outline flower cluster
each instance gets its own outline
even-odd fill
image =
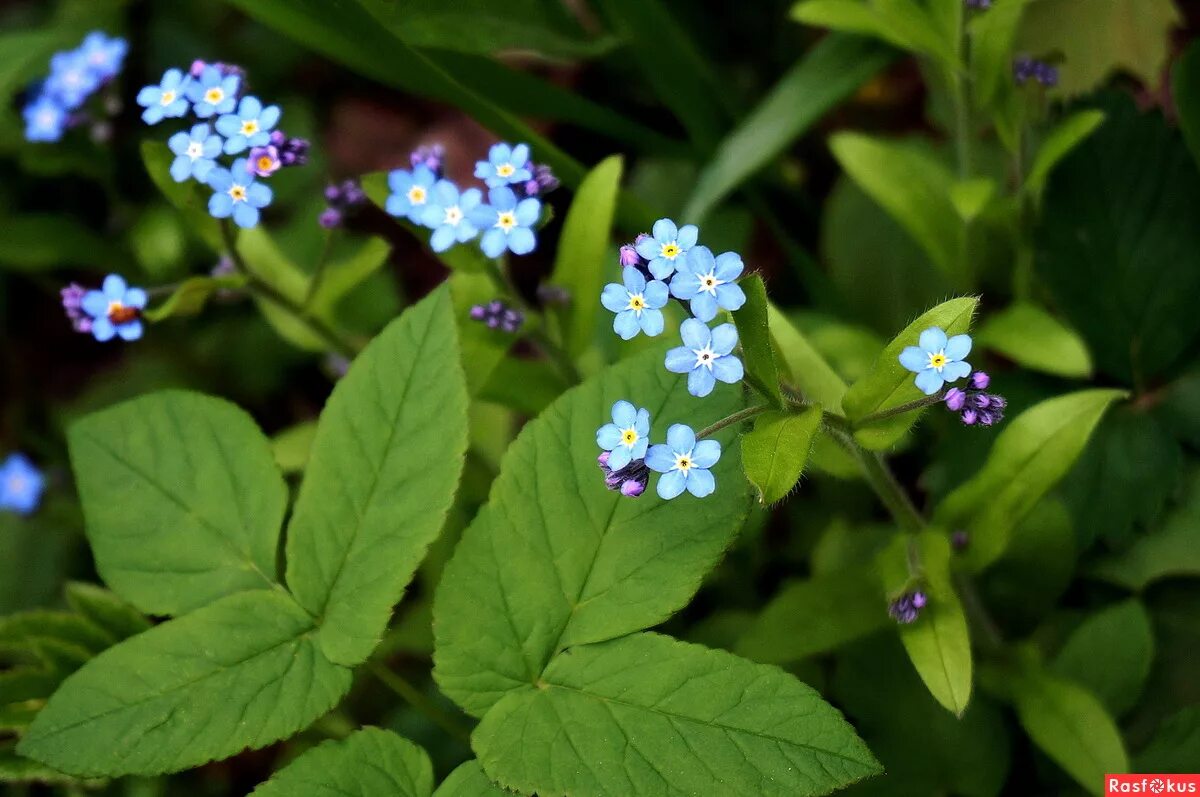
[[[142,118],[148,125],[156,125],[164,119],[180,119],[190,114],[203,121],[173,135],[167,144],[175,157],[170,172],[176,183],[194,179],[214,190],[208,205],[210,215],[219,219],[231,218],[239,227],[248,228],[258,225],[261,212],[273,200],[273,191],[259,179],[268,178],[283,167],[302,165],[307,161],[308,141],[290,138],[276,128],[282,115],[278,106],[263,104],[256,96],[244,95],[244,71],[233,65],[195,61],[187,72],[176,68],[167,70],[158,83],[144,87],[137,95],[137,103],[144,108]],[[222,156],[239,156],[226,167],[217,159]]]
[[[985,393],[990,384],[990,376],[981,370],[971,375],[970,382],[971,387],[965,390],[958,388],[952,388],[945,393],[944,402],[948,409],[959,414],[963,423],[969,426],[976,425],[991,426],[1003,419],[1004,415],[1003,411],[1007,404],[1006,400],[1002,395]]]
[[[971,352],[972,340],[969,335],[961,334],[949,338],[941,328],[931,326],[920,334],[917,346],[908,346],[899,354],[899,362],[907,369],[917,374],[915,384],[928,397],[941,390],[945,383],[956,381],[967,376],[971,371],[971,365],[963,359]]]
[[[112,274],[105,278],[100,290],[88,290],[74,282],[61,290],[62,306],[75,331],[85,334],[91,334],[97,341],[104,342],[117,337],[127,341],[139,340],[143,333],[142,313],[148,300],[146,292],[139,287],[129,287],[124,279],[118,275]]]
[[[891,602],[888,608],[888,612],[895,621],[901,624],[910,624],[916,621],[922,608],[926,606],[928,601],[927,596],[923,591],[918,590],[910,593],[907,592]]]
[[[430,247],[438,253],[478,238],[481,250],[490,258],[499,258],[507,251],[521,256],[536,249],[535,227],[542,216],[541,196],[559,185],[549,167],[531,163],[529,145],[499,143],[490,148],[488,160],[476,163],[475,176],[484,181],[488,189],[487,202],[480,188],[461,189],[457,184],[443,176],[444,149],[437,145],[421,147],[410,155],[411,168],[393,170],[388,177],[390,193],[386,203],[387,213],[431,230]]]
[[[354,180],[346,180],[339,184],[331,184],[326,187],[324,195],[328,205],[319,218],[320,225],[328,230],[341,226],[347,215],[366,201],[366,195],[358,181]]]
[[[1045,87],[1052,87],[1057,85],[1059,77],[1058,69],[1046,62],[1026,56],[1018,56],[1013,63],[1013,77],[1016,84],[1020,86],[1026,84],[1029,80],[1033,80]]]
[[[111,38],[97,30],[87,35],[78,48],[57,53],[51,59],[49,76],[31,89],[29,100],[23,110],[26,139],[31,142],[58,142],[67,129],[87,121],[90,115],[80,111],[88,99],[109,83],[121,72],[128,47],[127,41],[120,38]]]
[[[38,508],[45,485],[45,480],[42,474],[26,456],[20,453],[12,453],[0,465],[0,510],[13,512],[24,515],[30,514]]]
[[[517,332],[525,321],[524,313],[519,310],[510,307],[498,299],[490,302],[485,305],[474,305],[469,312],[470,318],[483,323],[491,329],[497,329],[510,334]]]
[[[597,458],[608,488],[629,497],[637,497],[645,491],[651,470],[661,474],[657,484],[657,493],[662,499],[670,500],[687,491],[700,499],[715,491],[715,480],[710,470],[721,457],[721,444],[714,440],[698,440],[693,429],[685,424],[673,424],[668,428],[666,444],[650,445],[651,419],[648,410],[637,408],[629,401],[621,400],[613,404],[611,412],[612,422],[597,429],[596,440],[603,453]]]

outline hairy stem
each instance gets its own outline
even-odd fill
[[[402,676],[378,661],[372,661],[368,665],[371,672],[381,683],[427,717],[454,738],[467,744],[470,744],[470,728],[435,704],[432,700]]]
[[[697,433],[697,439],[704,439],[730,426],[756,416],[771,409],[769,405],[756,405],[735,412],[715,422]]]
[[[945,396],[944,390],[934,394],[893,408],[868,415],[856,422],[854,426],[860,426],[901,415],[911,411],[924,408],[941,402]]]

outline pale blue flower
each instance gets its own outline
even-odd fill
[[[93,319],[91,331],[97,341],[104,342],[118,336],[127,341],[137,340],[143,335],[143,324],[140,312],[145,308],[148,297],[143,288],[129,287],[123,277],[111,273],[104,281],[101,290],[90,290],[82,298],[81,306],[84,312]]]
[[[743,264],[740,256],[732,252],[727,252],[715,257],[707,246],[696,246],[689,251],[685,259],[678,264],[677,271],[671,282],[671,294],[682,300],[690,301],[690,307],[694,316],[702,321],[708,322],[715,318],[719,309],[735,311],[742,307],[746,300],[745,294],[735,281],[743,272]]]
[[[180,69],[169,69],[164,74],[159,84],[146,86],[139,91],[136,100],[138,104],[146,109],[141,118],[148,124],[156,124],[165,118],[181,118],[187,113],[189,106],[187,97],[190,80]]]
[[[624,340],[633,339],[640,331],[652,337],[663,333],[664,319],[662,310],[669,298],[666,284],[657,280],[646,281],[645,277],[636,267],[628,266],[623,269],[623,284],[611,283],[605,286],[601,295],[601,304],[615,315],[612,328]]]
[[[464,243],[476,237],[479,231],[466,216],[482,203],[482,192],[476,188],[471,188],[461,192],[453,182],[443,179],[437,182],[433,188],[431,200],[425,205],[421,218],[423,225],[433,230],[430,241],[431,248],[436,252],[444,252],[456,243]]]
[[[99,31],[93,31],[86,36],[78,51],[100,82],[108,80],[120,73],[128,48],[128,43],[123,38],[111,38]]]
[[[721,444],[714,440],[697,440],[692,428],[683,424],[674,424],[668,429],[667,444],[660,444],[650,447],[645,460],[648,467],[662,474],[657,485],[658,496],[669,501],[681,494],[685,489],[697,498],[704,498],[715,491],[715,480],[709,469],[717,463],[721,455]]]
[[[208,184],[214,191],[209,202],[209,211],[212,216],[219,219],[232,218],[239,227],[248,228],[256,226],[260,218],[260,209],[270,205],[274,195],[268,186],[257,181],[255,176],[247,168],[247,160],[243,158],[235,161],[231,169],[215,168],[209,175]]]
[[[507,250],[519,256],[533,251],[536,246],[536,239],[532,228],[541,215],[541,202],[533,197],[519,200],[513,190],[507,187],[489,189],[489,203],[476,207],[469,216],[469,220],[482,231],[481,248],[488,257],[498,258]]]
[[[917,346],[906,347],[899,355],[899,362],[907,369],[917,374],[915,384],[925,395],[931,395],[939,391],[945,383],[952,382],[965,377],[971,372],[971,365],[963,359],[971,352],[972,340],[969,335],[961,334],[948,339],[944,331],[937,327],[931,327],[921,333]]]
[[[484,181],[490,188],[523,183],[533,179],[533,174],[529,166],[529,146],[523,143],[513,147],[506,143],[497,143],[490,148],[488,160],[476,162],[475,177]]]
[[[197,77],[190,79],[187,85],[187,97],[193,104],[193,110],[199,118],[208,118],[217,114],[227,114],[233,112],[237,102],[237,97],[242,80],[238,74],[224,74],[216,65],[205,65]]]
[[[26,456],[20,453],[12,453],[0,465],[0,509],[24,515],[30,514],[38,507],[45,485],[45,480],[43,475]]]
[[[23,110],[25,125],[25,138],[31,142],[57,142],[62,138],[68,119],[68,112],[54,98],[43,94],[26,106]]]
[[[620,399],[612,407],[611,414],[612,422],[597,429],[596,438],[597,444],[604,450],[610,452],[605,464],[611,471],[619,471],[632,461],[643,459],[646,455],[650,430],[650,416],[648,410],[636,408],[632,403]]]
[[[386,210],[391,215],[407,219],[416,224],[423,224],[423,217],[438,178],[434,171],[421,164],[410,171],[402,169],[393,170],[387,177],[391,193],[386,202]]]
[[[667,370],[675,373],[688,373],[688,389],[691,394],[698,397],[705,397],[712,391],[717,380],[732,384],[741,380],[744,375],[743,365],[739,359],[731,354],[739,341],[735,325],[727,323],[711,329],[704,322],[691,318],[681,323],[680,332],[684,346],[671,349],[666,354],[665,363]]]
[[[280,119],[281,111],[279,107],[274,105],[264,107],[259,99],[253,96],[245,96],[241,100],[236,111],[219,116],[215,126],[217,131],[225,137],[224,150],[225,154],[232,155],[240,153],[251,147],[263,147],[270,143],[272,131]]]
[[[656,221],[652,229],[652,235],[641,238],[635,245],[636,252],[649,262],[649,268],[654,277],[660,280],[666,280],[675,270],[680,259],[696,244],[698,237],[698,228],[694,225],[686,225],[679,229],[672,220],[664,218]]]
[[[51,71],[41,91],[54,98],[68,111],[79,107],[99,86],[100,78],[95,70],[91,68],[85,56],[78,50],[58,52],[51,59]]]
[[[183,182],[192,177],[205,184],[209,175],[216,166],[216,158],[220,155],[222,147],[222,138],[212,133],[208,124],[199,124],[192,127],[190,132],[180,132],[173,135],[168,141],[169,148],[176,156],[170,169],[170,174],[176,182]]]

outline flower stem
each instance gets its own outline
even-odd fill
[[[944,391],[940,391],[932,395],[886,410],[874,413],[864,417],[855,423],[856,427],[887,419],[939,403],[944,399]]]
[[[868,483],[902,529],[910,533],[917,533],[924,529],[925,521],[907,493],[899,483],[890,469],[878,454],[866,450],[855,441],[851,433],[841,424],[831,420],[830,416],[826,416],[826,429],[858,462]]]
[[[470,741],[470,729],[465,725],[435,704],[432,700],[402,676],[378,661],[371,661],[368,665],[371,672],[381,683],[427,717],[454,738],[469,745]]]
[[[326,271],[336,234],[336,228],[326,229],[325,239],[312,276],[309,282],[309,286],[303,304],[303,308],[308,311],[317,295],[325,276]]]
[[[771,409],[769,405],[756,405],[735,412],[715,422],[697,433],[697,439],[704,439],[730,426],[763,413]]]
[[[525,302],[509,277],[499,265],[497,260],[488,258],[486,272],[496,288],[508,296],[528,318],[538,317],[538,325],[527,333],[527,337],[552,361],[571,384],[577,384],[582,381],[582,377],[568,354],[547,334],[540,314]]]

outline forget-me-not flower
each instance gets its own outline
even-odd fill
[[[736,327],[728,322],[711,329],[703,322],[691,317],[681,324],[680,331],[684,345],[667,351],[665,362],[666,369],[674,373],[688,373],[688,391],[696,397],[705,397],[713,390],[716,380],[731,384],[740,381],[744,375],[743,365],[739,359],[731,354],[738,342]]]
[[[675,271],[678,261],[697,243],[699,229],[694,225],[686,225],[679,229],[672,220],[664,218],[656,221],[652,229],[652,235],[641,238],[635,245],[636,252],[648,261],[648,267],[655,278],[665,280]]]
[[[646,456],[650,431],[650,416],[648,410],[636,408],[632,403],[621,399],[612,406],[611,414],[612,422],[597,429],[596,440],[599,447],[610,453],[605,464],[613,471],[621,470],[632,461],[642,459]]]
[[[513,147],[506,143],[497,143],[490,148],[487,161],[476,162],[475,177],[484,180],[487,186],[494,188],[496,187],[527,182],[533,178],[533,173],[529,167],[530,148],[525,144],[519,144]]]
[[[138,104],[146,109],[141,118],[148,124],[156,124],[164,118],[181,118],[188,112],[188,84],[190,80],[180,69],[169,69],[164,74],[159,84],[146,86],[139,91],[136,100]]]
[[[471,188],[460,193],[459,189],[452,181],[441,179],[435,185],[432,192],[432,197],[425,206],[421,216],[421,223],[433,230],[430,241],[431,248],[436,252],[444,252],[456,243],[465,243],[478,235],[478,230],[467,217],[482,201],[482,192],[477,188]]]
[[[715,318],[719,309],[735,311],[742,307],[746,300],[745,294],[735,281],[743,272],[743,264],[740,256],[732,252],[727,252],[715,257],[707,246],[696,246],[688,252],[685,259],[680,263],[670,285],[671,294],[682,300],[689,300],[693,316],[707,323]]]
[[[423,216],[438,178],[432,170],[422,165],[414,168],[410,171],[402,169],[393,170],[388,176],[388,181],[391,192],[386,203],[386,211],[393,216],[405,218],[416,224],[423,224]]]
[[[39,505],[45,484],[43,475],[26,456],[20,453],[12,453],[0,465],[0,510],[12,511],[24,515],[32,513]]]
[[[35,142],[55,142],[61,139],[67,123],[68,115],[66,110],[55,100],[49,96],[43,94],[23,109],[23,115],[25,123],[25,136],[28,141]]]
[[[215,191],[209,202],[209,211],[212,216],[219,219],[232,218],[239,227],[246,228],[254,227],[258,223],[260,216],[260,209],[270,205],[274,195],[268,186],[257,181],[256,176],[247,169],[247,160],[242,158],[235,161],[230,169],[218,168],[211,171],[207,184]]]
[[[715,480],[709,469],[717,463],[721,455],[721,444],[714,440],[697,440],[692,428],[683,424],[674,424],[668,430],[666,444],[658,444],[650,448],[646,456],[646,464],[653,470],[662,474],[657,485],[658,496],[669,501],[681,494],[685,489],[697,498],[704,498],[715,491]]]
[[[482,231],[481,248],[488,257],[498,258],[507,250],[520,256],[533,251],[536,246],[536,239],[531,227],[538,222],[541,211],[541,202],[534,198],[523,198],[519,202],[514,191],[509,187],[490,188],[489,203],[476,207],[467,218]]]
[[[270,143],[271,132],[280,119],[281,111],[279,107],[274,105],[264,107],[259,99],[253,96],[246,96],[241,99],[236,111],[219,117],[215,126],[217,131],[225,136],[224,153],[231,155],[238,154],[251,147],[262,147]]]
[[[170,174],[176,182],[183,182],[192,177],[204,184],[216,165],[216,159],[221,152],[222,144],[221,137],[213,134],[208,124],[197,124],[191,128],[190,132],[177,132],[168,141],[169,148],[177,156],[170,167]]]
[[[669,298],[666,284],[657,280],[646,281],[645,276],[635,267],[626,265],[623,270],[623,284],[611,283],[605,286],[601,295],[601,304],[614,314],[613,329],[624,340],[632,339],[641,331],[652,337],[663,333],[664,319],[662,310]]]
[[[140,314],[147,304],[147,294],[142,288],[130,287],[120,275],[112,274],[105,278],[101,290],[90,290],[82,298],[82,308],[92,319],[92,335],[98,341],[104,342],[118,336],[127,341],[138,340],[144,332]]]
[[[128,44],[125,39],[115,37],[111,38],[99,31],[93,31],[86,36],[78,51],[81,55],[98,80],[102,82],[111,78],[120,72],[123,62],[128,50]]]
[[[199,118],[208,118],[216,114],[227,114],[234,111],[241,82],[240,76],[235,73],[224,74],[216,65],[205,65],[197,77],[192,78],[187,86],[187,97],[193,104],[193,110]]]
[[[60,102],[62,106],[69,110],[79,107],[99,86],[100,80],[96,71],[91,68],[85,56],[78,50],[58,52],[51,59],[51,72],[43,87],[44,92]]]
[[[945,383],[955,381],[968,375],[971,371],[971,365],[963,360],[971,352],[972,340],[969,335],[961,334],[949,338],[941,328],[931,327],[921,333],[917,346],[906,347],[899,355],[899,362],[907,369],[917,374],[915,384],[925,395],[931,395],[939,391]]]

